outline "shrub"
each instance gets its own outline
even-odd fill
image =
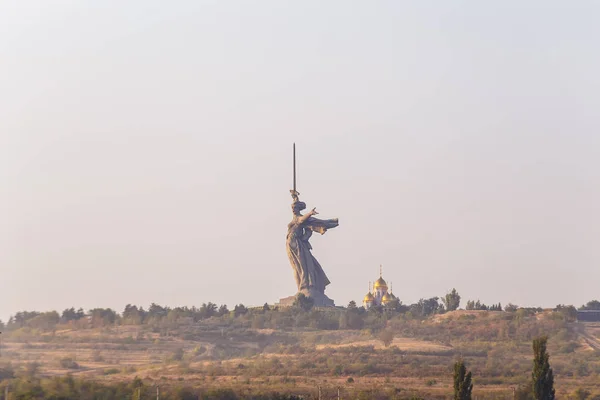
[[[103,373],[105,375],[109,375],[118,374],[120,372],[119,369],[115,368],[108,368],[110,369],[105,369]]]
[[[574,394],[576,399],[579,400],[586,400],[591,396],[591,392],[589,390],[580,388],[576,390]]]
[[[574,352],[577,347],[579,347],[578,343],[574,342],[569,342],[560,347],[560,352],[565,354],[572,353]]]
[[[71,357],[65,357],[60,360],[59,363],[62,368],[69,369],[79,369],[80,367],[78,363]]]
[[[184,355],[184,351],[182,348],[178,348],[172,353],[171,358],[174,361],[180,361],[182,360]]]
[[[92,360],[95,362],[103,362],[104,360],[104,358],[99,351],[94,351],[92,355]]]

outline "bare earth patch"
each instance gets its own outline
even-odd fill
[[[410,338],[396,337],[393,340],[389,347],[395,346],[404,351],[430,352],[434,352],[451,350],[452,347],[432,342]],[[355,347],[363,347],[372,346],[376,349],[382,349],[386,347],[384,345],[380,340],[374,339],[366,340],[340,344],[326,344],[316,346],[317,350],[328,348]]]

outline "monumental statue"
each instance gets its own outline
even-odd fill
[[[306,204],[298,199],[300,194],[296,189],[296,171],[295,148],[294,143],[294,188],[290,191],[293,199],[291,207],[293,215],[292,220],[288,225],[288,229],[286,241],[287,253],[292,268],[298,291],[297,295],[301,293],[313,299],[315,306],[333,306],[334,302],[324,294],[325,288],[330,282],[321,266],[311,252],[312,247],[309,241],[314,231],[323,234],[328,230],[338,226],[338,218],[324,220],[313,217],[318,214],[315,208],[303,215],[300,213],[306,209]],[[281,300],[282,306],[290,303],[296,296]]]

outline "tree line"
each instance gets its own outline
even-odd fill
[[[280,308],[264,304],[263,306],[250,308],[242,304],[238,304],[231,310],[224,304],[220,305],[210,302],[204,303],[199,307],[173,307],[163,306],[153,303],[146,309],[141,306],[127,304],[121,313],[109,308],[94,308],[87,311],[73,307],[63,310],[61,314],[56,311],[41,312],[33,311],[21,311],[11,316],[6,324],[0,321],[0,331],[12,331],[22,328],[27,328],[48,331],[60,324],[68,324],[81,328],[91,328],[115,325],[150,325],[160,322],[170,323],[185,320],[194,323],[214,317],[229,318],[236,318],[244,316],[250,312],[257,314],[272,312],[294,315],[298,312],[310,313],[314,307],[312,299],[299,295],[292,308]],[[362,329],[368,316],[384,315],[390,317],[394,315],[402,314],[409,318],[424,318],[434,315],[456,310],[460,307],[461,296],[454,289],[442,297],[423,298],[413,304],[405,305],[397,299],[383,306],[374,306],[368,310],[352,301],[344,308],[333,309],[339,314],[334,316],[335,321],[326,321],[327,316],[320,316],[320,325],[314,327],[322,329]],[[510,303],[503,308],[500,303],[488,306],[477,300],[467,300],[465,310],[478,310],[515,312],[523,310],[529,313],[541,312],[542,308],[523,308]],[[558,304],[554,309],[568,321],[576,321],[578,309],[571,305]],[[592,300],[581,306],[578,310],[600,310],[600,301]]]

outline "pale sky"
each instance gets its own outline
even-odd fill
[[[340,227],[312,239],[314,253],[332,282],[326,293],[339,304],[361,300],[382,263],[385,277],[405,304],[443,294],[455,286],[463,298],[534,306],[577,305],[600,296],[600,3],[593,1],[299,1],[0,1],[0,319],[20,310],[108,307],[121,311],[126,304],[199,305],[204,302],[258,305],[294,294],[296,289],[285,251],[286,226],[291,218],[291,146],[298,145],[298,189],[309,208],[316,206],[322,218],[340,217]]]

